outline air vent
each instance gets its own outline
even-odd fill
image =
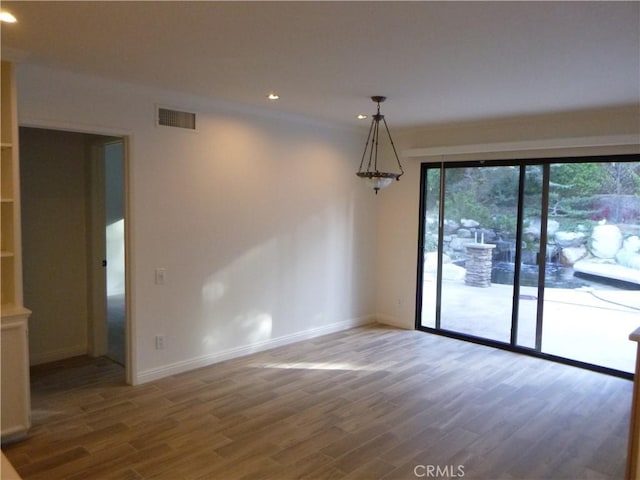
[[[195,113],[180,111],[159,107],[158,110],[158,125],[181,128],[192,130],[196,130],[196,115]]]

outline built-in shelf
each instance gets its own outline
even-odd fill
[[[31,314],[30,310],[23,306],[19,306],[12,303],[5,303],[1,305],[2,311],[2,317],[7,318]]]
[[[0,218],[0,256],[1,260],[0,301],[1,350],[0,395],[0,424],[2,443],[17,440],[27,435],[30,425],[29,355],[28,344],[28,320],[31,312],[23,306],[20,222],[20,204],[17,111],[15,80],[13,65],[5,61],[1,61],[0,101],[0,151],[0,203],[2,211]]]

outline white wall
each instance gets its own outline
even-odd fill
[[[376,226],[375,197],[354,175],[359,161],[362,135],[299,118],[277,115],[267,109],[255,110],[173,92],[160,91],[36,66],[22,65],[18,69],[19,120],[21,124],[64,127],[96,133],[129,135],[131,270],[133,342],[133,382],[141,382],[241,354],[371,320],[374,309]],[[198,133],[154,126],[155,103],[198,112]],[[154,285],[154,269],[167,268],[166,285]],[[155,351],[154,336],[166,335],[166,349]]]
[[[445,160],[536,158],[623,153],[638,153],[640,141],[640,112],[638,106],[632,106],[559,114],[449,125],[392,132],[399,151],[406,153],[412,150],[433,147],[475,145],[501,143],[527,142],[533,145],[554,143],[557,147],[552,149],[500,152],[403,159],[405,174],[400,181],[379,195],[377,284],[376,289],[376,309],[379,321],[405,328],[414,329],[415,318],[420,182],[420,165],[422,161],[431,162]],[[591,137],[595,138],[609,137],[615,140],[618,136],[630,136],[637,139],[635,146],[576,148],[566,148],[576,144],[575,138]]]

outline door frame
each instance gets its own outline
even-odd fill
[[[135,385],[136,360],[135,333],[135,318],[133,314],[134,297],[133,280],[133,237],[131,233],[133,223],[131,203],[132,194],[131,169],[131,146],[134,140],[133,132],[125,129],[54,121],[42,119],[24,119],[19,123],[19,127],[36,128],[55,130],[109,137],[121,137],[123,144],[124,200],[124,211],[125,233],[124,237],[125,249],[125,356],[125,382],[130,385]],[[93,331],[94,320],[88,319],[89,333],[88,343],[89,349],[88,354],[93,354],[94,350],[93,344],[95,340]],[[92,227],[88,235],[92,244],[95,238]],[[93,298],[95,286],[91,280],[90,291]],[[100,263],[97,268],[104,274],[104,269]],[[88,277],[92,280],[95,274],[90,271]],[[104,337],[106,342],[106,316],[104,326],[105,330]],[[90,311],[91,318],[95,312]],[[87,205],[91,209],[93,205]]]

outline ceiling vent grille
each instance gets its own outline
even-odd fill
[[[158,125],[181,128],[192,130],[196,130],[196,114],[194,113],[175,110],[159,107],[158,110]]]

